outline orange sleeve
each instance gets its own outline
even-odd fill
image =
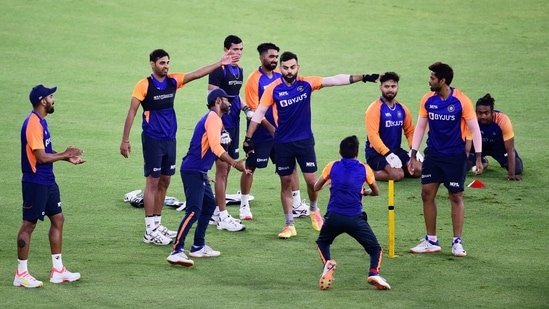
[[[245,101],[248,106],[254,111],[256,110],[259,104],[259,90],[258,88],[259,84],[259,80],[261,73],[257,70],[250,74],[246,82],[245,87]]]
[[[143,101],[147,93],[148,87],[148,82],[147,78],[145,78],[139,81],[138,81],[134,88],[132,93],[132,97],[134,97],[138,99],[139,101]]]
[[[322,88],[322,77],[314,76],[310,76],[308,77],[304,77],[303,80],[304,80],[310,84],[313,90],[318,90]]]
[[[460,100],[462,107],[462,118],[461,125],[462,139],[467,139],[467,136],[470,135],[472,140],[472,133],[470,133],[466,122],[468,120],[477,119],[476,111],[471,100],[462,92],[458,89],[454,89],[454,96]]]
[[[366,172],[366,181],[369,185],[375,182],[375,176],[373,171],[370,166],[365,163],[361,162],[364,166],[365,164]]]
[[[202,146],[203,154],[210,147],[212,151],[219,158],[225,151],[220,142],[221,132],[223,128],[222,122],[220,117],[214,112],[210,112],[206,120],[204,125],[206,130],[205,135],[202,140]]]
[[[495,112],[494,121],[501,128],[503,137],[503,140],[506,141],[514,137],[514,131],[511,122],[509,118],[506,114],[499,112]]]
[[[273,82],[266,88],[265,89],[262,96],[260,100],[260,104],[269,107],[275,104],[274,100],[273,99],[273,92],[274,88],[282,82],[281,79],[277,79],[277,80]]]
[[[333,164],[337,161],[331,161],[325,166],[322,172],[321,177],[325,180],[326,180],[330,179],[330,175]]]
[[[409,110],[405,104],[400,103],[404,110],[406,114],[404,119],[403,128],[404,134],[407,140],[409,148],[411,148],[413,137],[414,132],[415,128],[413,122],[412,117]]]
[[[176,86],[177,89],[181,88],[185,86],[184,80],[185,76],[185,73],[172,73],[168,74],[168,77],[175,79],[177,83]]]
[[[27,142],[27,147],[32,151],[39,149],[45,149],[43,138],[44,138],[43,133],[43,128],[38,117],[34,113],[29,119],[25,133]]]
[[[365,113],[365,124],[367,136],[371,147],[373,148],[379,153],[383,155],[387,153],[390,149],[385,145],[381,138],[379,134],[380,116],[380,110],[382,102],[378,99],[371,103],[367,109]]]
[[[434,92],[430,92],[425,95],[422,98],[420,102],[419,111],[419,117],[424,118],[428,118],[428,113],[425,107],[425,104],[428,99],[437,94]]]

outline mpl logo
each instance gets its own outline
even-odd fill
[[[451,187],[459,187],[459,183],[455,182],[450,182],[449,185]]]
[[[281,91],[283,92],[279,92],[278,95],[279,96],[287,96],[288,94],[288,92],[286,91]]]
[[[316,167],[315,162],[306,162],[306,167],[315,167],[315,165]]]

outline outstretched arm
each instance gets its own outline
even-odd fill
[[[228,65],[237,59],[238,55],[231,55],[229,50],[227,51],[220,60],[216,62],[206,66],[200,68],[194,71],[185,74],[184,81],[185,84],[196,79],[204,77],[223,65]]]
[[[368,82],[376,82],[379,78],[379,74],[375,74],[367,75],[369,74],[359,75],[355,75],[339,74],[334,76],[328,77],[322,77],[322,87],[338,86],[351,84],[357,82],[361,81],[365,83]]]

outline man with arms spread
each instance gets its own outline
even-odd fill
[[[281,180],[281,200],[285,217],[285,226],[278,237],[284,239],[297,235],[292,212],[292,174],[296,164],[296,159],[300,167],[307,185],[307,190],[310,202],[311,219],[313,228],[319,232],[324,221],[317,206],[318,193],[313,189],[316,181],[317,162],[314,147],[315,143],[311,126],[311,95],[313,91],[318,90],[324,87],[347,85],[360,81],[367,82],[367,81],[376,82],[380,75],[346,75],[342,74],[329,77],[320,77],[316,76],[306,77],[298,76],[299,67],[297,55],[291,52],[284,52],[280,58],[280,69],[283,77],[273,82],[265,89],[258,108],[253,116],[244,141],[244,150],[248,153],[254,149],[252,138],[269,107],[274,105],[278,114],[278,122],[274,137],[275,159],[276,168]]]
[[[423,211],[426,229],[425,239],[417,246],[409,250],[413,253],[428,253],[441,251],[436,233],[437,206],[435,200],[441,182],[447,188],[451,205],[452,223],[453,228],[452,255],[462,257],[466,256],[466,252],[463,247],[461,238],[464,218],[464,211],[463,194],[465,177],[467,170],[467,157],[465,153],[465,143],[466,127],[471,131],[476,151],[476,165],[478,174],[482,173],[481,153],[482,149],[481,136],[472,103],[468,97],[457,88],[450,87],[453,77],[453,69],[447,64],[437,62],[429,66],[430,74],[429,83],[431,92],[425,94],[420,103],[419,115],[412,143],[411,163],[408,167],[410,174],[414,173],[417,150],[423,138],[427,125],[429,126],[428,137],[426,142],[425,157],[422,167],[422,191]]]
[[[215,89],[209,93],[207,99],[209,112],[198,121],[193,134],[187,154],[182,161],[180,171],[186,198],[186,214],[181,220],[173,250],[166,260],[171,264],[185,266],[191,266],[195,263],[188,258],[184,251],[184,242],[193,224],[197,222],[193,243],[189,255],[195,258],[220,256],[220,252],[212,249],[205,243],[205,235],[208,224],[216,206],[216,201],[213,194],[207,174],[216,159],[224,161],[241,172],[247,172],[242,161],[236,161],[227,153],[221,145],[220,137],[223,129],[221,117],[229,112],[230,108],[229,95],[221,89]]]
[[[145,223],[146,230],[142,240],[146,243],[153,243],[159,245],[166,245],[172,242],[172,238],[176,235],[175,231],[168,230],[161,222],[161,214],[167,190],[171,180],[171,176],[175,173],[177,120],[174,108],[176,90],[183,87],[188,83],[204,76],[221,66],[231,63],[233,58],[226,53],[219,61],[189,73],[169,73],[170,55],[164,50],[158,49],[151,52],[150,57],[150,65],[153,72],[150,76],[139,81],[133,90],[130,105],[125,122],[120,149],[120,153],[127,159],[131,151],[129,136],[132,125],[139,106],[143,107],[141,140],[143,149],[144,167],[144,174],[146,181],[144,196]]]
[[[80,279],[80,273],[72,273],[65,268],[62,261],[62,237],[64,221],[61,205],[60,194],[53,170],[53,163],[62,160],[75,164],[81,164],[86,162],[79,157],[84,151],[70,146],[63,153],[58,153],[53,150],[49,128],[45,117],[54,112],[54,105],[55,101],[53,95],[57,87],[48,88],[43,85],[37,85],[31,91],[29,97],[34,109],[27,117],[23,123],[21,131],[21,152],[23,209],[22,207],[23,220],[17,238],[18,269],[16,271],[13,285],[31,288],[43,286],[43,282],[34,278],[28,271],[28,259],[31,236],[37,224],[38,219],[44,221],[44,215],[49,216],[50,222],[49,239],[53,266],[50,276],[50,282],[57,283],[74,281]]]
[[[507,179],[518,181],[522,180],[521,174],[523,170],[523,163],[514,146],[514,131],[510,120],[508,116],[500,111],[494,110],[495,99],[489,94],[487,94],[476,102],[476,112],[482,136],[482,149],[483,165],[485,169],[488,163],[485,156],[491,156],[499,163],[501,167],[506,168],[508,172]],[[472,144],[472,136],[467,136],[466,143],[466,147],[467,153],[470,153]],[[474,154],[469,154],[468,170],[475,164],[475,159]]]
[[[263,168],[267,167],[269,158],[274,162],[275,157],[274,148],[274,133],[276,121],[274,117],[273,108],[269,107],[261,124],[252,138],[255,147],[254,152],[248,154],[246,162],[246,168],[252,171],[250,174],[243,173],[241,176],[241,196],[240,219],[245,220],[250,220],[253,218],[248,201],[249,195],[253,181],[253,171],[257,168]],[[272,43],[262,43],[257,48],[261,65],[258,69],[251,73],[246,82],[245,89],[245,96],[247,105],[254,111],[259,107],[259,101],[266,87],[271,83],[281,77],[281,73],[275,70],[277,66],[279,47]],[[302,202],[299,187],[299,181],[297,171],[297,167],[292,174],[292,188],[293,208],[292,212],[294,217],[306,217],[309,213],[309,206]],[[251,117],[248,117],[247,125],[249,125]],[[250,116],[254,113],[248,112]]]
[[[238,36],[230,35],[224,39],[224,51],[230,54],[234,57],[231,63],[218,68],[211,73],[208,78],[208,92],[221,87],[231,98],[231,110],[222,117],[224,128],[228,133],[229,137],[222,140],[223,146],[231,158],[238,159],[239,155],[238,151],[239,143],[240,114],[241,110],[250,111],[246,105],[242,104],[239,93],[243,83],[243,70],[238,64],[242,54],[243,48],[243,42]],[[228,213],[226,205],[226,191],[229,172],[231,166],[223,160],[216,160],[215,187],[215,197],[218,205],[215,210],[209,224],[216,225],[218,230],[225,230],[234,232],[244,230],[245,226],[239,220],[235,219]]]
[[[417,178],[421,176],[421,164],[422,158],[419,152],[416,156],[420,157],[414,170],[414,174],[410,175],[407,168],[410,159],[409,155],[401,146],[402,132],[406,137],[410,149],[411,147],[414,129],[410,112],[406,106],[395,99],[398,92],[399,75],[394,72],[387,72],[380,76],[380,88],[382,96],[371,104],[367,109],[365,115],[365,123],[367,135],[367,140],[365,149],[365,153],[368,165],[373,168],[376,180],[381,181],[386,181],[391,180],[398,181],[402,180],[405,176]]]

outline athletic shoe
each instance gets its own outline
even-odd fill
[[[319,209],[318,208],[310,214],[310,216],[312,224],[313,229],[317,231],[320,231],[323,225],[323,219]]]
[[[252,220],[253,218],[253,216],[250,209],[249,205],[241,205],[240,208],[240,219],[243,220]]]
[[[80,273],[77,272],[73,273],[69,271],[64,267],[60,270],[56,269],[57,268],[52,268],[50,275],[50,282],[55,283],[72,282],[77,280],[81,277]]]
[[[240,220],[235,219],[231,216],[229,215],[228,217],[223,220],[219,220],[217,223],[217,229],[220,230],[225,230],[233,232],[246,230],[244,229],[246,228],[242,223],[241,225]]]
[[[327,260],[325,264],[324,269],[319,281],[319,285],[321,290],[326,290],[331,286],[333,278],[333,275],[336,269],[337,265],[336,261],[334,260]]]
[[[222,254],[218,251],[212,249],[212,248],[207,245],[197,248],[193,245],[191,248],[191,251],[189,255],[194,258],[211,257],[216,257]]]
[[[296,226],[286,225],[281,232],[281,233],[278,234],[278,237],[282,239],[287,239],[293,236],[296,236],[297,234],[295,227]]]
[[[385,279],[378,275],[374,275],[376,276],[369,276],[367,280],[367,282],[371,285],[375,286],[378,290],[390,290],[391,288],[389,284],[387,283]]]
[[[13,285],[19,287],[32,288],[41,287],[43,286],[43,282],[36,279],[32,276],[30,275],[28,271],[23,271],[25,272],[19,273],[17,269],[14,278]]]
[[[153,243],[157,245],[167,245],[171,243],[173,241],[172,238],[166,236],[161,233],[158,229],[155,229],[149,233],[145,233],[143,237],[143,242],[146,243]]]
[[[177,251],[172,251],[172,252],[166,259],[167,262],[173,265],[178,265],[182,266],[189,267],[194,265],[194,261],[190,260],[185,254],[184,251],[176,252]]]
[[[441,247],[439,245],[438,241],[435,242],[424,239],[420,244],[415,247],[411,248],[410,251],[412,253],[428,253],[439,252],[441,251]]]
[[[293,216],[293,218],[297,218],[309,216],[309,205],[305,204],[304,200],[300,205],[296,206],[293,207],[293,212],[292,210]]]
[[[458,242],[453,243],[452,246],[452,254],[457,257],[464,257],[466,256],[466,252],[463,247],[460,239]]]
[[[209,225],[215,225],[217,226],[218,221],[219,223],[220,217],[219,219],[219,214],[212,214],[211,219],[210,217]]]
[[[160,225],[155,229],[157,230],[165,236],[167,237],[174,238],[177,236],[177,231],[170,230],[166,227],[162,225]]]

